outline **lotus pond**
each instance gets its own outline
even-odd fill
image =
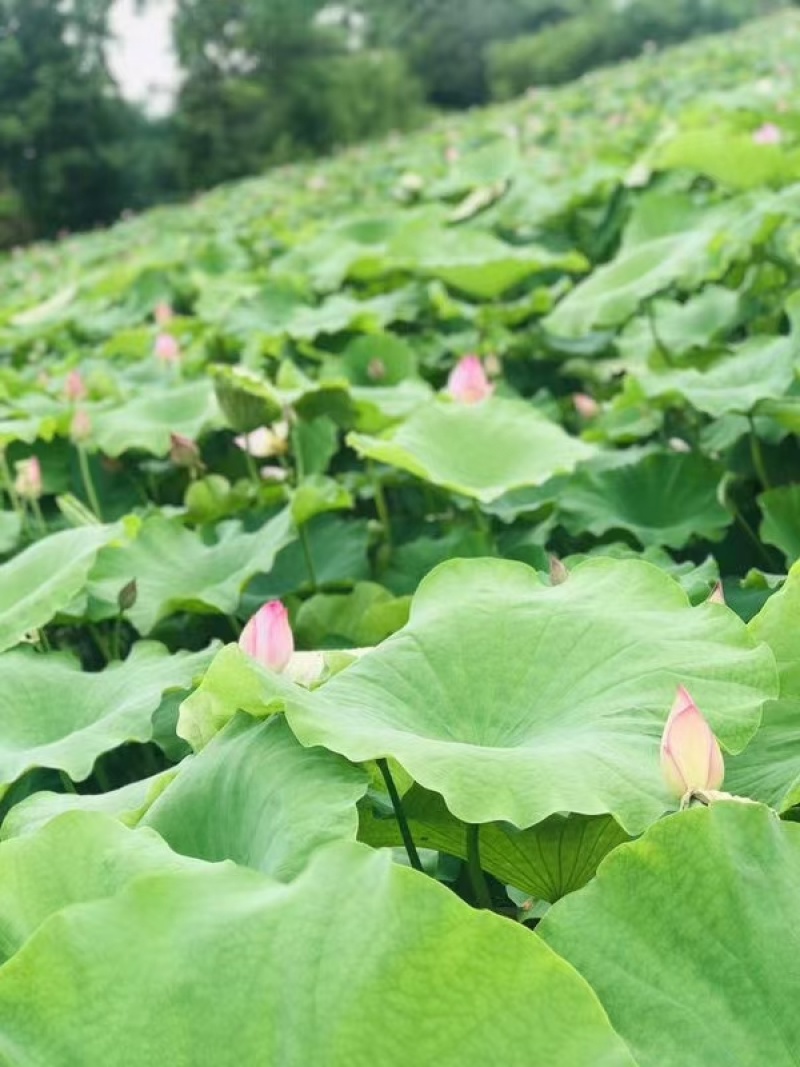
[[[800,17],[786,14],[494,109],[437,121],[423,132],[277,172],[98,232],[21,252],[0,261],[0,1063],[9,1067],[548,1065],[555,1067],[792,1067],[800,1061],[800,827],[800,397]]]

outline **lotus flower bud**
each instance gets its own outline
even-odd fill
[[[382,381],[386,376],[386,367],[384,361],[376,357],[371,359],[367,367],[367,376],[372,381]]]
[[[668,445],[672,451],[682,454],[687,454],[691,452],[691,446],[684,439],[677,437],[673,437],[668,440]]]
[[[696,791],[718,790],[724,779],[724,763],[719,745],[707,722],[685,688],[680,686],[664,730],[661,743],[661,763],[664,779],[675,796],[682,799]]]
[[[765,123],[752,134],[753,142],[760,145],[776,145],[782,142],[782,132],[780,128],[772,123]]]
[[[456,402],[470,405],[482,402],[492,395],[494,387],[489,381],[480,359],[474,355],[469,355],[462,358],[451,372],[448,381],[447,390]]]
[[[176,466],[195,470],[203,467],[197,443],[189,438],[179,434],[171,433],[170,438],[170,459]]]
[[[87,389],[79,370],[73,370],[67,375],[64,386],[64,393],[67,399],[71,403],[77,403],[86,398],[87,394]]]
[[[549,564],[549,570],[551,583],[553,586],[562,584],[569,578],[569,571],[562,561],[555,556],[551,554]]]
[[[42,494],[42,479],[40,462],[36,456],[18,462],[15,466],[16,473],[15,484],[15,491],[21,498],[29,500],[38,500]]]
[[[271,601],[264,605],[246,624],[239,639],[239,645],[242,650],[262,665],[276,672],[280,672],[285,669],[294,652],[294,640],[286,609],[280,601]]]
[[[712,603],[724,605],[726,604],[722,583],[718,581],[715,585],[707,599],[707,603]]]
[[[600,410],[599,405],[596,400],[587,394],[581,393],[575,393],[572,398],[573,404],[577,413],[584,419],[591,419],[597,416]]]
[[[70,437],[74,444],[80,444],[84,442],[91,436],[92,430],[91,418],[88,412],[84,409],[78,409],[73,416],[70,427]]]
[[[160,333],[156,339],[154,349],[154,354],[157,360],[166,365],[175,364],[179,362],[180,358],[180,348],[178,342],[172,335],[165,333]]]
[[[288,446],[289,427],[286,422],[278,422],[272,428],[261,427],[249,433],[240,435],[234,438],[234,442],[242,451],[246,451],[255,458],[265,458],[286,453]]]
[[[162,301],[155,307],[154,314],[154,320],[159,327],[164,327],[170,323],[174,316],[173,310],[169,303]]]

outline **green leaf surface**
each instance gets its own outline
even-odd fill
[[[208,380],[181,385],[171,383],[141,394],[124,405],[96,415],[93,420],[93,440],[105,454],[115,457],[131,449],[141,450],[158,456],[166,456],[170,450],[170,434],[179,434],[194,441],[206,430],[220,422],[220,415],[213,388]]]
[[[358,823],[356,804],[367,788],[366,774],[335,755],[320,748],[306,749],[297,742],[281,715],[261,722],[245,715],[235,717],[198,756],[189,758],[143,819],[143,824],[153,827],[176,852],[214,862],[229,859],[286,881],[297,875],[318,848],[332,840],[355,840]]]
[[[18,643],[26,633],[46,624],[69,604],[85,587],[89,573],[101,548],[122,535],[122,526],[98,526],[63,531],[43,538],[0,567],[0,653]]]
[[[613,852],[590,885],[551,908],[538,928],[543,939],[581,972],[597,993],[615,1028],[625,1039],[639,1067],[757,1067],[793,1067],[800,1057],[800,1025],[792,980],[796,966],[800,912],[796,888],[800,874],[800,826],[780,822],[765,807],[723,802],[673,816],[653,826],[643,839]]]
[[[759,532],[763,541],[776,547],[783,553],[789,566],[800,558],[800,485],[790,485],[767,490],[758,497],[758,504],[763,516]]]
[[[566,484],[558,498],[558,519],[571,534],[580,535],[588,533],[600,536],[611,531],[628,531],[644,546],[685,547],[695,536],[717,541],[734,519],[718,500],[717,490],[722,473],[715,463],[698,453],[655,452],[628,463],[583,465]]]
[[[113,664],[100,673],[83,672],[79,662],[68,653],[38,654],[29,649],[12,651],[0,656],[0,787],[8,785],[30,768],[47,767],[64,771],[76,782],[88,777],[98,756],[128,741],[146,742],[152,735],[152,718],[166,690],[187,690],[213,659],[214,647],[193,655],[183,652],[170,656],[164,647],[153,642],[141,642],[134,646],[127,660]]]
[[[599,864],[610,851],[630,839],[610,816],[555,815],[527,830],[519,830],[506,823],[489,823],[481,827],[479,839],[482,868],[501,881],[529,894],[538,900],[553,902],[585,885],[593,876]],[[415,785],[402,798],[403,810],[416,846],[440,851],[463,859],[467,858],[466,825],[450,814],[440,796]],[[391,809],[378,811],[367,803],[360,807],[359,839],[375,847],[403,847],[403,841],[399,826]]]
[[[351,844],[330,846],[318,853],[303,875],[287,886],[275,885],[256,873],[229,867],[139,877],[112,899],[65,909],[46,922],[0,972],[0,1057],[13,1060],[21,1047],[29,1065],[151,1067],[155,1055],[177,1066],[202,1063],[213,1049],[214,1067],[379,1063],[384,1067],[407,1067],[409,1060],[449,1067],[499,1060],[510,1067],[528,1067],[533,1061],[576,1067],[633,1067],[633,1060],[613,1031],[589,987],[549,948],[523,928],[490,914],[473,911],[437,883],[391,863],[390,856]],[[102,1003],[102,1026],[97,1025],[97,1005]]]
[[[141,634],[149,634],[160,620],[179,611],[231,614],[236,610],[243,586],[256,574],[269,571],[279,550],[293,539],[289,512],[285,509],[253,533],[245,533],[237,521],[220,524],[216,541],[210,544],[176,521],[157,516],[145,520],[137,537],[130,545],[102,551],[92,572],[89,589],[95,599],[116,609],[117,594],[124,585],[135,578],[138,590],[137,601],[125,614]]]
[[[521,402],[494,398],[479,405],[464,405],[442,401],[422,407],[387,438],[350,434],[347,441],[359,455],[399,468],[435,485],[487,502],[515,488],[539,485],[556,473],[572,470],[578,462],[591,456],[595,449],[579,440],[571,437],[529,405]]]

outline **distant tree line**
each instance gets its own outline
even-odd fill
[[[351,0],[177,0],[173,41],[184,74],[172,114],[156,121],[123,99],[107,65],[111,0],[0,0],[0,247],[108,222],[127,210],[182,197],[225,180],[259,172],[270,164],[327,153],[335,147],[416,124],[428,108],[465,108],[516,93],[535,83],[566,80],[602,59],[616,58],[613,42],[624,36],[623,54],[633,54],[646,39],[674,40],[699,30],[721,28],[779,4],[774,0]]]

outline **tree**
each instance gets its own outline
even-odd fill
[[[105,56],[110,0],[0,0],[0,186],[5,182],[21,201],[28,225],[35,235],[50,235],[62,228],[84,228],[113,218],[125,205],[126,195],[123,158],[131,116],[105,66]]]

